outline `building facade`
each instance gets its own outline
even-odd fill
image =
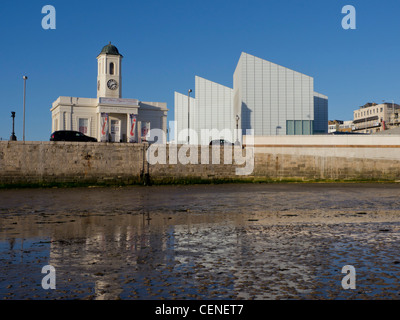
[[[313,133],[316,134],[324,134],[328,133],[327,125],[328,117],[328,97],[319,93],[315,92],[314,93],[314,118]]]
[[[338,133],[351,133],[353,128],[353,121],[351,120],[344,121],[342,120],[331,120],[329,121],[328,122],[328,132],[329,134]]]
[[[314,79],[311,77],[246,53],[242,53],[233,75],[233,89],[196,76],[196,96],[192,98],[176,92],[175,99],[176,142],[181,143],[187,142],[182,134],[180,140],[178,136],[181,131],[188,128],[188,116],[190,127],[200,136],[200,129],[216,129],[220,131],[234,132],[237,127],[241,133],[246,134],[246,130],[253,130],[255,136],[274,135],[301,135],[324,134],[328,133],[328,97],[314,91]],[[237,139],[235,135],[221,134],[220,137],[232,141]],[[188,100],[196,111],[188,113]],[[201,144],[207,143],[211,139],[205,139]]]
[[[194,144],[208,144],[211,140],[221,138],[229,141],[233,141],[232,133],[234,128],[233,103],[233,90],[230,88],[203,78],[195,76],[195,88],[196,98],[194,98],[175,92],[175,115],[176,127],[174,140],[179,144],[190,142]]]
[[[240,127],[244,129],[253,129],[256,136],[270,135],[313,134],[314,106],[314,101],[313,78],[251,55],[246,53],[242,53],[237,66],[233,77],[234,89],[234,112],[241,118]]]
[[[394,103],[384,103],[380,104],[372,103],[368,103],[360,107],[353,112],[353,132],[364,133],[373,133],[383,131],[389,128],[395,127],[400,125],[399,117],[400,107],[399,105]]]
[[[115,46],[110,43],[105,46],[97,57],[98,63],[97,88],[97,98],[85,98],[60,96],[52,105],[51,111],[52,115],[52,131],[65,130],[70,130],[79,131],[86,135],[94,137],[103,142],[139,142],[144,140],[152,139],[149,135],[150,129],[159,129],[164,132],[163,139],[166,143],[167,115],[168,110],[165,102],[144,102],[137,99],[128,99],[122,98],[122,61],[123,57]]]

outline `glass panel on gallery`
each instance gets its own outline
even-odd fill
[[[287,135],[293,135],[295,134],[294,121],[292,120],[287,120],[286,126],[287,128]]]

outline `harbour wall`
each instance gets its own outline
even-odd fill
[[[284,136],[256,137],[244,140],[245,149],[224,147],[216,150],[212,146],[159,145],[150,147],[146,144],[57,142],[18,142],[0,141],[0,187],[15,186],[88,185],[120,185],[161,183],[170,184],[174,183],[284,181],[400,181],[400,136],[350,136]]]

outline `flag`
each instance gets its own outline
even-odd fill
[[[142,138],[143,141],[147,141],[150,136],[150,122],[142,122],[141,134]]]
[[[108,140],[108,114],[106,113],[101,113],[100,124],[100,141],[103,142],[107,142]]]
[[[131,143],[137,142],[136,131],[136,124],[137,120],[136,115],[132,114],[129,114],[129,127],[128,138],[128,142]]]

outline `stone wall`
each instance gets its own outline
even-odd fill
[[[153,158],[161,160],[162,164],[147,163],[147,144],[55,142],[0,142],[0,186],[78,184],[139,184],[148,183],[147,176],[154,183],[174,183],[248,181],[312,181],[316,180],[389,181],[400,180],[400,144],[383,140],[374,144],[357,143],[353,141],[329,144],[291,143],[286,144],[276,140],[275,142],[268,141],[254,148],[254,153],[239,148],[236,152],[242,157],[240,165],[236,163],[235,151],[222,148],[214,153],[210,146],[194,147],[196,151],[192,154],[191,163],[183,164],[177,159],[191,154],[185,146],[162,146],[158,151],[153,153]],[[237,169],[246,167],[254,158],[254,168],[249,175],[238,175]],[[159,154],[164,154],[165,158],[158,158]]]
[[[96,143],[61,142],[0,142],[0,184],[7,185],[33,184],[72,183],[113,183],[135,183],[140,181],[140,176],[143,169],[143,154],[144,146],[140,145],[126,144]]]
[[[290,179],[303,180],[357,180],[361,181],[368,180],[388,180],[393,181],[400,180],[400,136],[354,135],[317,135],[313,136],[256,136],[249,139],[244,139],[244,143],[248,142],[255,146],[255,177],[267,177],[274,180]]]
[[[381,160],[362,158],[353,158],[322,156],[296,155],[273,153],[266,154],[264,153],[256,153],[255,158],[255,164],[254,177],[259,180],[275,180],[279,181],[284,180],[319,181],[344,180],[353,181],[393,181],[400,180],[400,161],[396,160]]]

